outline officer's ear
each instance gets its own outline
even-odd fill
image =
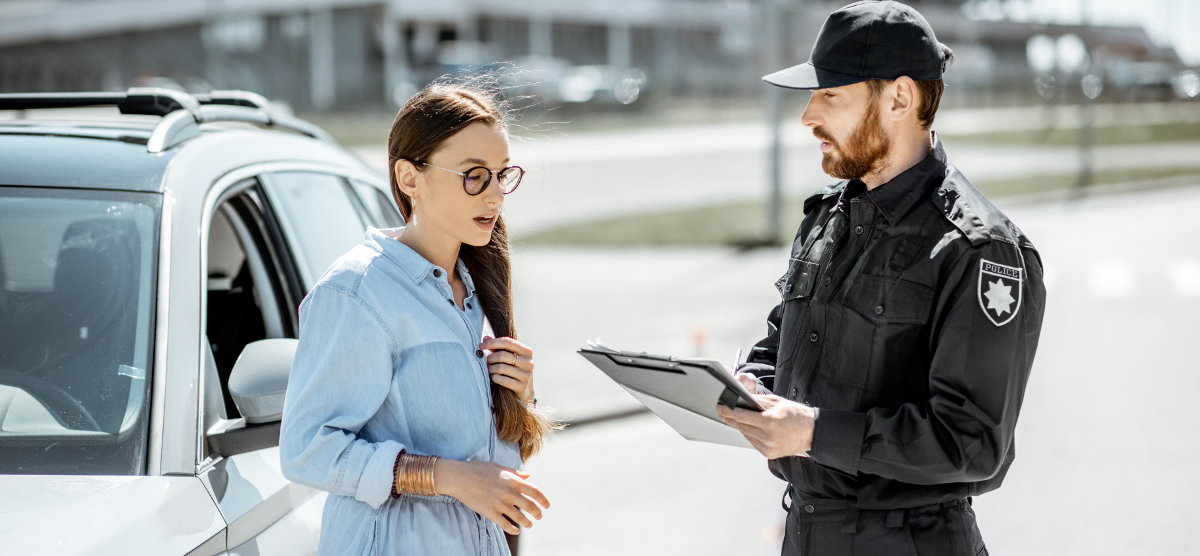
[[[898,122],[910,117],[916,117],[919,100],[919,90],[915,81],[908,76],[901,76],[891,83],[886,92],[890,106],[885,107],[885,112],[891,121]]]

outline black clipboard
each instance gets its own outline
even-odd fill
[[[717,404],[760,412],[764,410],[739,381],[719,361],[707,359],[679,359],[669,356],[615,350],[597,342],[589,342],[589,347],[579,350],[580,354],[649,408],[687,439],[744,447],[752,447],[739,432],[720,419],[716,412]]]

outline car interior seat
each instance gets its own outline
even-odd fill
[[[7,281],[3,249],[3,245],[0,243],[0,344],[8,343],[8,336],[3,333],[7,331],[8,325],[14,316],[15,308],[13,302],[7,290]],[[4,366],[3,355],[0,355],[0,367]],[[0,353],[9,351],[0,347]]]
[[[261,311],[254,297],[254,286],[248,263],[244,261],[232,281],[230,290],[208,290],[208,309],[207,334],[210,341],[226,404],[226,412],[232,419],[240,416],[227,387],[230,374],[237,359],[247,344],[267,337]]]
[[[126,218],[98,218],[72,222],[64,233],[54,274],[53,292],[48,300],[46,314],[52,317],[40,323],[49,351],[48,361],[36,370],[38,377],[56,384],[84,406],[102,431],[116,433],[123,419],[132,378],[121,373],[120,365],[132,366],[138,310],[137,295],[140,273],[140,238],[134,220]],[[68,423],[68,427],[77,428],[81,423]]]

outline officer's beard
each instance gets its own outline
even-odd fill
[[[813,128],[813,135],[834,147],[822,154],[822,170],[827,174],[837,179],[858,180],[871,173],[880,170],[890,149],[890,142],[886,132],[880,124],[879,110],[872,102],[865,111],[860,121],[844,142],[835,141],[822,127]]]

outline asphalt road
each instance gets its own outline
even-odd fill
[[[1047,268],[1048,304],[1040,346],[1017,431],[1017,458],[1002,489],[975,499],[980,525],[992,555],[1189,554],[1200,545],[1199,415],[1194,400],[1200,392],[1200,364],[1194,354],[1200,331],[1200,186],[1035,205],[1001,205],[1038,245]],[[565,416],[583,416],[634,407],[636,402],[573,352],[597,335],[614,346],[680,354],[700,353],[730,361],[736,346],[748,347],[766,331],[762,319],[779,298],[771,284],[784,270],[787,255],[782,249],[739,254],[723,250],[585,250],[529,249],[516,253],[517,321],[522,339],[535,348],[539,400]],[[777,554],[783,516],[778,502],[784,484],[770,476],[760,455],[749,450],[684,441],[653,416],[638,416],[561,432],[527,467],[553,503],[544,520],[523,534],[521,554]],[[697,345],[697,329],[706,337]]]

